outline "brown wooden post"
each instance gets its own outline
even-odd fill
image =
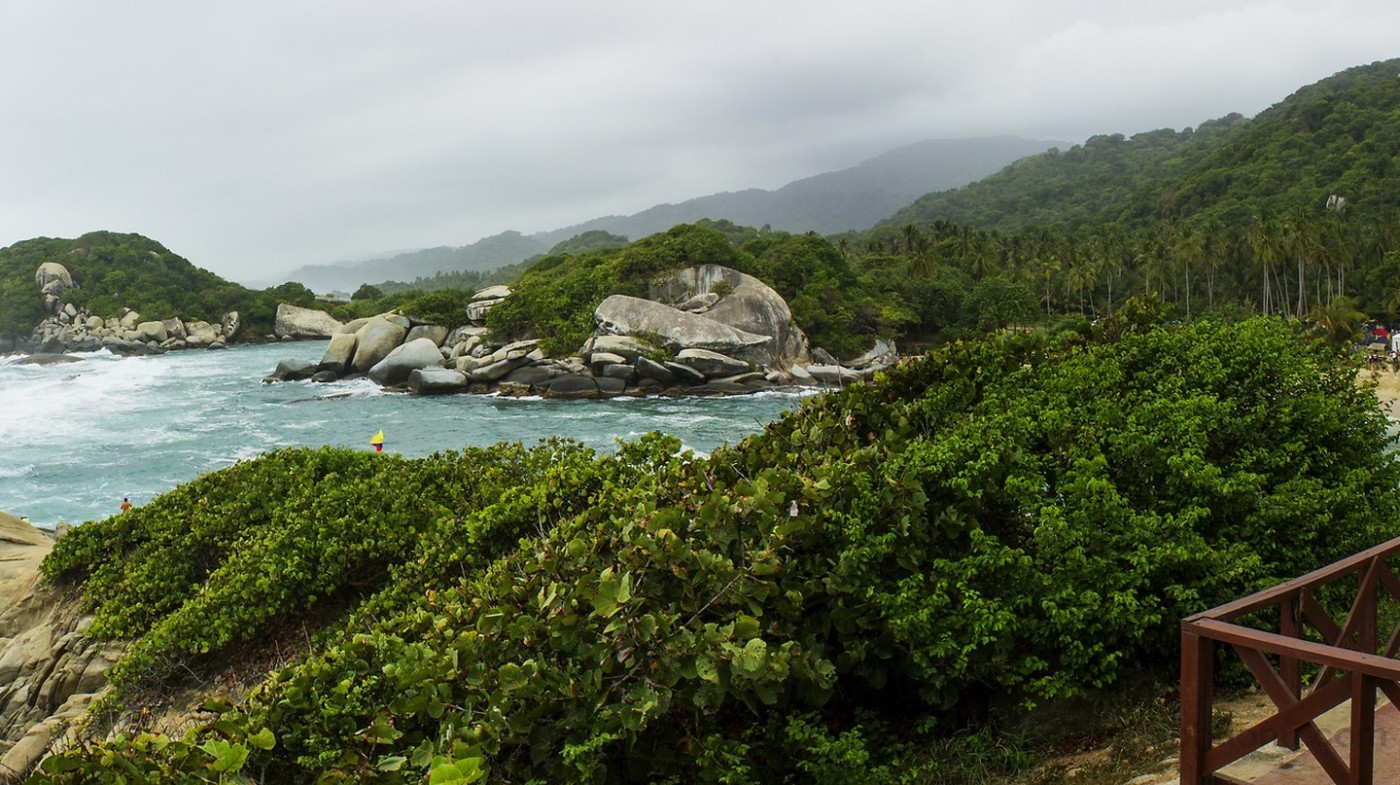
[[[1214,687],[1214,641],[1190,630],[1190,620],[1182,622],[1181,647],[1181,672],[1180,785],[1211,785],[1214,781],[1213,772],[1205,771],[1207,755],[1212,746],[1212,706]]]
[[[1378,605],[1378,589],[1377,570],[1380,559],[1372,559],[1368,569],[1362,570],[1356,603],[1356,611],[1358,615],[1357,641],[1359,650],[1368,653],[1377,653],[1378,623],[1377,617]]]
[[[1301,606],[1298,592],[1284,596],[1280,604],[1280,633],[1290,638],[1302,639]],[[1279,663],[1281,676],[1293,698],[1297,699],[1301,697],[1302,682],[1300,662],[1298,658],[1287,654],[1280,654]],[[1300,746],[1299,736],[1296,729],[1291,729],[1280,735],[1277,741],[1280,746],[1297,751]]]
[[[1372,678],[1361,673],[1352,672],[1352,686],[1350,730],[1350,785],[1372,785],[1374,774],[1374,745],[1376,708],[1375,703],[1376,686]]]

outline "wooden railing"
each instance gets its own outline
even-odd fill
[[[1400,662],[1394,658],[1400,645],[1400,624],[1390,631],[1381,648],[1378,633],[1378,608],[1382,591],[1400,602],[1400,580],[1385,560],[1400,553],[1400,537],[1293,580],[1183,620],[1181,628],[1181,693],[1180,782],[1184,785],[1245,782],[1220,773],[1221,769],[1273,741],[1295,750],[1303,742],[1337,785],[1373,785],[1376,689],[1400,706]],[[1228,643],[1276,707],[1276,714],[1216,745],[1212,737],[1212,724],[1216,646]],[[1316,725],[1315,719],[1350,699],[1350,750],[1346,761]],[[1316,598],[1319,590],[1356,576],[1356,596],[1345,619],[1339,625]],[[1238,619],[1270,617],[1276,608],[1277,633],[1239,624]],[[1305,669],[1311,678],[1304,683]]]

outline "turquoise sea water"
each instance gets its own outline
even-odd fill
[[[689,448],[704,453],[723,443],[734,443],[802,403],[799,393],[770,393],[732,398],[618,399],[603,401],[552,401],[465,395],[418,397],[383,392],[368,379],[319,385],[303,382],[264,384],[260,382],[285,356],[319,360],[324,342],[239,347],[222,352],[183,351],[153,357],[123,358],[104,353],[81,355],[79,362],[40,366],[20,364],[17,357],[0,357],[0,509],[47,528],[59,522],[79,523],[116,514],[123,496],[139,505],[187,480],[278,447],[335,445],[369,450],[369,437],[383,428],[386,451],[417,457],[439,451],[513,440],[531,444],[551,436],[567,436],[600,450],[612,450],[618,438],[629,439],[654,430],[674,434]]]

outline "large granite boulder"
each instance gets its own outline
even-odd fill
[[[676,360],[710,378],[731,376],[751,370],[749,364],[721,353],[702,349],[691,348],[683,350],[677,354]]]
[[[224,340],[231,341],[237,339],[242,327],[241,317],[239,311],[231,311],[223,315],[220,325],[220,331]]]
[[[419,338],[404,343],[394,349],[382,360],[371,367],[368,372],[369,378],[381,385],[390,385],[406,382],[413,371],[428,368],[442,368],[443,358],[438,347],[430,338]]]
[[[214,343],[221,337],[217,327],[205,321],[197,321],[186,324],[186,343],[192,347],[206,347]]]
[[[290,337],[294,339],[327,338],[336,333],[341,326],[341,322],[323,311],[283,303],[278,305],[274,325],[274,334],[280,338]]]
[[[484,322],[487,314],[492,307],[510,294],[509,286],[497,285],[484,288],[474,293],[472,300],[466,307],[467,317],[474,323],[479,324]]]
[[[435,345],[439,347],[443,345],[448,333],[448,328],[437,325],[422,324],[413,326],[407,335],[405,342],[416,340],[420,338],[426,338],[432,340]]]
[[[138,324],[135,328],[135,333],[134,340],[159,343],[164,342],[169,336],[164,323],[160,321],[148,321]]]
[[[170,318],[162,322],[168,337],[182,340],[186,340],[188,335],[187,327],[181,319],[177,318]]]
[[[35,284],[45,296],[61,297],[64,291],[74,286],[74,282],[69,272],[65,266],[56,262],[46,262],[39,265],[35,273]]]
[[[280,361],[272,374],[265,378],[264,381],[296,381],[310,378],[316,371],[316,366],[309,361],[299,358],[287,358]]]
[[[684,312],[661,303],[624,295],[614,295],[605,299],[595,310],[595,319],[601,332],[605,334],[629,336],[657,336],[669,349],[701,348],[732,355],[763,346],[771,341],[770,337],[743,331],[700,315]]]
[[[623,358],[627,362],[634,362],[640,357],[656,349],[650,343],[628,335],[599,335],[589,340],[581,353],[586,361],[593,353],[605,353]]]
[[[413,394],[422,395],[461,392],[468,386],[468,377],[461,372],[454,369],[442,368],[419,368],[410,372],[407,381],[410,390]]]
[[[337,375],[345,373],[351,366],[357,343],[357,336],[352,333],[338,333],[331,337],[320,361],[317,366],[318,371],[334,371]]]
[[[720,265],[706,264],[675,271],[653,284],[653,291],[660,296],[669,295],[673,297],[689,293],[713,294],[726,291],[711,303],[711,298],[703,297],[705,317],[747,333],[767,336],[772,339],[769,343],[751,349],[741,356],[765,367],[784,368],[794,362],[805,362],[807,358],[807,339],[794,322],[788,305],[779,293],[757,278]],[[696,304],[693,299],[683,304],[682,308],[694,308]]]
[[[357,342],[352,364],[354,370],[364,373],[386,357],[390,352],[401,344],[408,331],[408,327],[380,316],[368,318],[355,334]]]

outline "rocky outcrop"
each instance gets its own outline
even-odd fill
[[[655,295],[687,298],[677,307],[681,310],[698,312],[707,318],[747,333],[768,336],[771,341],[749,352],[750,358],[763,367],[787,367],[794,362],[807,362],[807,339],[793,321],[790,309],[780,294],[757,278],[720,265],[706,264],[680,270],[653,284]]]
[[[296,340],[315,338],[328,338],[335,334],[342,327],[342,323],[323,311],[283,303],[278,305],[275,318],[274,333],[276,337]]]
[[[573,356],[549,357],[534,340],[499,343],[478,323],[450,329],[415,323],[393,312],[350,322],[333,338],[316,368],[315,380],[333,380],[344,375],[365,374],[383,386],[402,386],[416,394],[462,392],[571,398],[594,398],[621,395],[725,395],[750,393],[779,385],[843,385],[866,378],[893,359],[893,347],[879,345],[854,369],[835,363],[811,367],[806,338],[792,321],[790,310],[779,295],[756,278],[716,265],[704,265],[665,276],[652,289],[653,296],[682,303],[678,308],[655,300],[619,295],[606,298],[594,311],[598,330]],[[493,305],[510,294],[504,286],[477,291],[472,303]],[[484,310],[467,309],[469,318],[484,316]],[[288,370],[305,371],[280,367],[270,380]]]
[[[0,596],[8,599],[0,611],[0,781],[21,780],[38,765],[67,725],[81,718],[89,705],[106,688],[105,672],[124,652],[124,645],[85,638],[83,634],[92,618],[79,612],[75,604],[58,589],[39,586],[38,565],[51,546],[51,539],[28,524],[0,512]]]
[[[642,336],[657,336],[665,348],[675,351],[685,348],[698,348],[728,354],[739,354],[771,342],[770,337],[744,331],[699,315],[681,311],[661,303],[624,295],[614,295],[603,300],[595,310],[595,319],[601,332],[605,334],[637,337]]]
[[[63,302],[63,295],[71,289],[78,288],[67,268],[55,262],[47,262],[38,266],[35,275],[35,283],[44,295],[47,315],[34,329],[28,338],[6,337],[0,345],[0,352],[81,352],[105,349],[122,354],[153,354],[172,349],[200,348],[219,349],[236,338],[242,322],[237,312],[226,313],[218,325],[198,320],[187,322],[178,318],[159,320],[144,319],[134,310],[124,309],[118,317],[102,318],[71,302]]]

